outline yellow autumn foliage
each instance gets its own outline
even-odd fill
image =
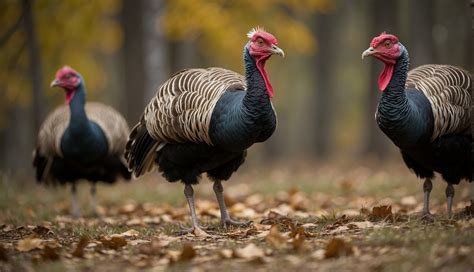
[[[203,55],[217,64],[225,62],[232,68],[238,70],[241,65],[242,55],[241,50],[235,50],[246,42],[246,32],[255,26],[262,26],[276,35],[287,54],[307,54],[313,52],[316,47],[316,41],[309,28],[303,20],[308,19],[315,11],[324,12],[331,10],[333,5],[330,0],[241,0],[237,1],[221,0],[163,0],[163,15],[156,18],[157,25],[164,28],[167,39],[177,41],[186,39],[194,41]],[[43,89],[47,97],[59,99],[58,90],[48,87],[57,69],[66,64],[75,68],[83,75],[87,82],[88,91],[92,98],[96,97],[98,92],[107,88],[108,84],[105,71],[105,59],[121,47],[123,38],[122,29],[117,18],[122,8],[122,0],[85,1],[81,0],[56,1],[50,0],[38,0],[33,2],[34,21],[38,39],[42,64],[43,80]],[[31,75],[24,26],[22,22],[6,43],[0,45],[0,128],[7,111],[11,105],[19,104],[25,107],[31,105]],[[22,13],[21,1],[7,0],[0,2],[0,24],[2,28],[0,37],[18,21]],[[61,101],[54,101],[48,105],[57,105]]]
[[[262,26],[268,31],[274,33],[280,41],[287,41],[280,45],[288,52],[294,52],[300,54],[312,53],[316,46],[316,41],[309,28],[301,18],[308,17],[316,11],[321,12],[327,12],[333,8],[332,2],[328,0],[242,0],[236,1],[214,0],[167,0],[165,7],[165,12],[159,20],[169,38],[176,40],[197,40],[203,54],[209,58],[218,58],[232,64],[232,68],[237,69],[241,64],[242,52],[236,49],[236,45],[240,46],[245,43],[246,39],[245,33],[255,26]]]
[[[43,78],[43,89],[48,97],[57,94],[58,90],[49,88],[49,84],[53,78],[57,69],[66,64],[75,68],[83,74],[87,81],[88,90],[92,95],[106,86],[105,66],[101,60],[101,56],[115,52],[122,44],[122,33],[119,23],[113,18],[121,9],[121,1],[117,0],[86,1],[78,0],[59,1],[43,0],[33,1],[34,22],[38,41],[42,64]],[[0,52],[0,100],[0,125],[4,119],[5,114],[11,105],[16,104],[27,106],[31,104],[31,77],[24,24],[22,22],[12,36],[2,45]],[[0,23],[2,27],[1,36],[18,21],[22,13],[21,1],[0,1]]]

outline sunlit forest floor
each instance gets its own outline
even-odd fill
[[[201,222],[211,227],[206,234],[178,236],[174,233],[181,228],[189,225],[190,217],[183,193],[183,185],[169,184],[157,175],[151,174],[142,179],[110,186],[102,185],[98,187],[99,217],[92,216],[89,207],[89,188],[85,183],[79,186],[81,207],[84,217],[76,220],[69,216],[70,196],[68,188],[45,188],[27,180],[18,180],[4,175],[1,180],[0,197],[0,271],[36,270],[41,271],[83,270],[112,271],[137,270],[182,270],[205,271],[210,269],[239,270],[285,270],[352,271],[356,270],[395,271],[474,271],[474,219],[469,210],[469,198],[467,182],[456,187],[454,220],[446,220],[445,183],[438,178],[434,183],[431,204],[434,220],[422,220],[418,213],[422,207],[422,183],[402,165],[368,166],[348,166],[341,163],[328,165],[299,163],[260,167],[247,165],[224,184],[227,203],[232,217],[254,221],[249,227],[224,229],[219,226],[219,211],[210,182],[204,178],[196,189],[197,207]]]

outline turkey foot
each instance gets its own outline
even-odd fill
[[[223,192],[223,187],[221,183],[221,181],[215,181],[214,184],[213,188],[220,207],[221,217],[222,226],[226,228],[229,226],[245,227],[249,225],[251,221],[240,222],[232,219],[229,215],[224,199]]]
[[[237,221],[229,217],[222,219],[222,225],[225,229],[226,228],[230,226],[243,227],[247,227],[253,222],[251,221]]]
[[[431,222],[435,221],[435,216],[429,212],[424,212],[424,211],[420,213],[421,217],[421,220],[427,222]]]
[[[184,235],[191,233],[197,236],[208,236],[208,234],[202,229],[206,229],[204,227],[200,226],[200,225],[197,218],[195,206],[194,195],[194,191],[191,185],[187,184],[185,186],[184,193],[190,209],[192,221],[192,227],[187,229],[179,230],[181,231],[176,232],[176,234],[181,236]]]
[[[189,234],[194,234],[194,235],[199,237],[202,236],[206,236],[210,235],[204,230],[207,230],[208,228],[197,225],[199,226],[194,226],[190,228],[185,228],[175,232],[175,235],[180,236],[186,235]]]

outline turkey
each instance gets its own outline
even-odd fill
[[[113,183],[120,176],[128,180],[131,176],[123,157],[123,153],[128,136],[129,128],[124,118],[119,113],[109,106],[95,102],[86,103],[86,89],[83,77],[70,67],[65,66],[57,71],[55,80],[51,83],[52,87],[60,87],[64,89],[66,98],[66,104],[57,108],[47,116],[40,129],[37,142],[37,146],[34,152],[33,164],[36,169],[36,178],[40,183],[49,184],[61,184],[70,183],[72,196],[72,215],[76,217],[80,216],[80,210],[77,202],[76,189],[76,182],[82,179],[91,181],[92,212],[96,213],[96,182],[101,181],[107,183]]]
[[[213,189],[220,207],[222,226],[240,226],[248,223],[234,221],[229,215],[224,201],[222,181],[228,180],[231,176],[244,162],[247,149],[255,143],[267,140],[273,133],[276,127],[276,116],[271,101],[274,92],[265,69],[265,63],[273,54],[284,56],[283,50],[278,47],[276,37],[260,28],[255,28],[248,33],[249,40],[244,49],[245,77],[232,71],[220,68],[189,69],[178,72],[160,86],[159,89],[146,108],[138,123],[133,127],[126,147],[125,156],[129,164],[129,168],[137,177],[153,169],[155,163],[164,177],[170,182],[182,181],[185,186],[184,193],[191,211],[192,227],[179,233],[183,234],[201,231],[195,210],[193,185],[197,184],[201,174],[205,173],[214,182]]]
[[[420,178],[424,179],[423,189],[424,193],[424,206],[422,212],[424,216],[430,216],[429,200],[434,172],[438,172],[447,183],[446,191],[448,218],[452,217],[452,204],[455,191],[452,184],[458,184],[463,179],[470,182],[471,190],[471,203],[474,203],[474,192],[471,169],[471,134],[470,113],[472,89],[472,77],[470,73],[460,68],[448,65],[423,65],[408,72],[409,66],[409,56],[407,50],[394,35],[383,33],[371,41],[369,48],[362,53],[362,57],[373,56],[384,63],[384,68],[378,80],[378,84],[382,94],[375,117],[379,127],[401,151],[402,157],[406,165]]]

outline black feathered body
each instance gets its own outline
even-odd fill
[[[462,179],[471,180],[471,135],[469,111],[471,98],[472,84],[468,73],[456,67],[440,65],[422,66],[408,73],[409,60],[407,50],[403,48],[402,54],[396,64],[392,78],[388,86],[382,95],[376,115],[377,122],[381,130],[400,148],[403,159],[408,168],[412,169],[419,178],[434,178],[434,172],[440,173],[445,181],[457,185]]]
[[[164,177],[171,182],[180,180],[187,184],[197,184],[202,173],[206,173],[212,180],[227,180],[244,162],[247,149],[256,142],[263,142],[272,135],[276,127],[276,117],[263,78],[246,48],[244,55],[246,70],[245,78],[231,71],[219,68],[197,69],[186,70],[176,74],[161,86],[156,96],[150,103],[140,121],[132,130],[125,154],[131,170],[138,176],[152,169],[155,162]]]

